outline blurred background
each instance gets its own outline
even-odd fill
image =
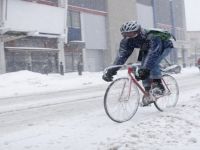
[[[119,30],[122,23],[129,20],[136,20],[145,28],[159,28],[167,30],[174,34],[178,41],[174,41],[175,49],[167,58],[171,64],[176,64],[185,67],[195,66],[200,55],[200,29],[198,26],[192,27],[193,24],[197,25],[199,12],[189,13],[198,9],[198,5],[192,6],[192,1],[186,0],[110,0],[0,0],[0,73],[12,72],[20,70],[28,70],[43,73],[59,73],[62,68],[64,72],[74,72],[78,70],[94,72],[101,71],[113,62],[118,50],[121,37]],[[136,62],[138,53],[138,50],[135,50],[131,58],[127,62]],[[193,19],[194,23],[191,23],[189,19]]]

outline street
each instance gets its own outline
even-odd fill
[[[53,149],[51,150],[60,149],[78,149],[105,149],[111,146],[109,143],[116,143],[116,139],[123,137],[130,129],[132,125],[145,124],[145,122],[151,118],[159,118],[163,115],[172,114],[182,108],[182,105],[186,105],[191,100],[200,98],[199,90],[200,80],[200,75],[197,71],[197,73],[182,75],[174,75],[178,82],[180,89],[180,98],[177,107],[168,112],[161,113],[155,109],[153,105],[150,107],[144,108],[140,108],[134,117],[128,122],[121,124],[114,123],[105,114],[103,106],[103,99],[104,93],[108,84],[104,84],[96,86],[92,86],[84,89],[70,90],[52,93],[37,94],[35,95],[1,99],[0,102],[0,150],[33,149]],[[200,124],[197,125],[199,129]]]

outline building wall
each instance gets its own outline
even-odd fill
[[[105,66],[106,66],[112,63],[114,60],[118,51],[119,47],[119,43],[122,38],[120,31],[120,28],[123,23],[130,20],[135,20],[137,19],[136,4],[136,0],[126,0],[126,2],[125,2],[121,0],[108,0],[107,3],[108,16],[107,17],[107,27],[108,41],[107,39],[108,45],[108,50],[105,51]]]
[[[85,67],[84,66],[85,71],[90,71],[94,72],[101,71],[104,69],[104,66],[102,62],[103,62],[103,50],[101,49],[86,49],[84,53],[86,60],[84,61]]]
[[[200,58],[200,31],[188,31],[187,34],[187,39],[190,45],[189,49],[188,47],[190,54],[190,61],[192,64],[196,64],[197,63],[197,59]]]
[[[64,39],[67,38],[66,31],[66,14],[67,10],[64,4],[66,4],[64,0],[55,1],[45,0],[34,2],[34,0],[4,0],[5,4],[3,9],[5,10],[5,22],[4,27],[9,30],[2,37],[10,37],[7,42],[3,43],[4,46],[3,49],[5,52],[4,56],[5,60],[5,70],[8,72],[26,69],[27,66],[33,66],[32,71],[43,72],[43,67],[48,64],[51,64],[52,68],[50,72],[59,72],[58,63],[62,61],[64,62]],[[37,32],[37,35],[32,35],[30,38],[27,33],[32,31]],[[23,37],[19,36],[23,33]]]
[[[81,24],[82,32],[82,39],[86,44],[86,49],[107,49],[107,45],[106,40],[107,40],[106,35],[106,31],[105,16],[92,14],[83,12],[82,14],[81,12],[81,16],[82,26]]]
[[[83,51],[83,55],[84,67],[85,71],[98,71],[102,70],[111,63],[113,62],[118,52],[119,47],[119,43],[122,38],[120,31],[119,31],[122,24],[126,21],[132,20],[136,20],[136,1],[130,0],[126,1],[126,3],[120,0],[106,0],[108,1],[102,0],[94,0],[90,1],[86,0],[69,0],[68,2],[70,10],[79,11],[81,15],[81,26],[82,40],[86,43],[86,47]],[[128,60],[131,61],[136,60],[138,51],[135,51],[136,55],[132,54],[134,55]],[[123,8],[127,8],[122,10],[124,11],[119,12]],[[103,5],[94,5],[100,3]]]
[[[198,43],[200,43],[200,31],[187,31],[187,40],[188,40],[192,42],[192,41]]]
[[[141,3],[137,3],[137,18],[138,22],[143,26],[141,27],[148,28],[153,28],[154,26],[153,10],[152,6],[150,5],[145,5]]]
[[[119,0],[68,0],[69,6],[70,9],[80,13],[81,28],[74,27],[69,34],[73,34],[74,31],[78,32],[79,36],[79,40],[86,42],[86,48],[82,51],[84,52],[83,56],[85,71],[99,71],[113,62],[117,54],[119,46],[119,43],[122,38],[119,30],[122,24],[123,23],[130,20],[137,20],[145,27],[153,27],[153,25],[171,30],[172,24],[172,18],[170,10],[170,4],[168,0],[126,0],[126,2]],[[65,28],[66,19],[65,12],[65,8],[56,7],[28,2],[33,0],[7,0],[8,4],[7,19],[6,26],[16,30],[35,30],[49,34],[61,34],[67,31]],[[177,33],[184,41],[184,34],[177,31],[182,31],[185,32],[184,1],[182,0],[173,0],[174,23],[176,27]],[[136,61],[138,52],[136,49],[128,62],[132,62]],[[180,38],[175,46],[181,48],[184,43]],[[64,53],[60,53],[58,57],[63,57]],[[22,18],[22,21],[18,21],[18,18]],[[59,47],[62,49],[62,42]],[[70,60],[71,55],[67,56]],[[77,53],[77,59],[79,56]]]
[[[85,43],[85,49],[83,57],[84,57],[84,70],[87,71],[99,71],[103,70],[102,63],[103,65],[103,52],[106,48],[107,50],[107,44],[106,39],[107,41],[106,32],[106,27],[105,20],[105,16],[92,14],[88,13],[81,13],[81,17],[82,25],[81,24],[82,30],[82,39]]]
[[[138,20],[139,24],[140,22],[143,27],[149,28],[154,27],[162,28],[168,30],[173,33],[174,32],[176,37],[178,41],[174,44],[177,49],[179,49],[178,54],[174,52],[173,56],[179,57],[177,56],[182,54],[181,53],[181,47],[188,47],[188,45],[185,40],[185,34],[186,30],[185,28],[185,24],[184,1],[182,0],[173,0],[172,5],[171,7],[170,2],[171,1],[165,0],[142,0],[128,1],[125,3],[120,2],[122,1],[110,1],[108,0],[108,21],[108,48],[111,50],[108,50],[108,54],[106,53],[105,53],[108,58],[106,64],[112,63],[116,55],[116,51],[118,50],[119,44],[118,44],[121,38],[119,30],[120,27],[123,22],[129,20]],[[121,8],[126,8],[125,10],[123,9],[122,13],[118,13]],[[173,31],[173,26],[175,27]]]
[[[84,71],[99,71],[103,70],[103,69],[102,65],[104,61],[103,54],[105,50],[106,48],[107,50],[107,44],[106,23],[106,17],[107,13],[106,11],[105,0],[69,0],[68,3],[69,8],[68,9],[68,13],[70,12],[74,12],[74,14],[80,15],[80,21],[81,25],[77,28],[73,27],[73,31],[72,29],[70,34],[69,32],[69,37],[74,37],[72,41],[67,41],[70,43],[74,40],[82,40],[85,44],[85,48],[81,50],[81,51],[76,48],[67,48],[65,52],[68,56],[70,54],[68,53],[76,54],[77,57],[74,57],[71,64],[74,66],[78,63],[80,58],[78,55],[81,55],[83,60]],[[76,22],[78,18],[76,15],[71,15],[72,17],[71,21],[72,21]],[[79,35],[78,37],[79,34],[82,38],[78,39]],[[74,35],[77,35],[75,39],[75,37]],[[69,38],[69,40],[71,39],[73,38]],[[68,59],[70,60],[69,56]],[[77,51],[78,53],[75,52]]]
[[[169,0],[163,0],[165,1],[161,0],[154,0],[154,5],[156,12],[155,11],[156,21],[156,27],[158,26],[157,23],[165,24],[167,25],[171,25],[171,20],[170,9]]]
[[[164,1],[162,0],[154,0],[155,12],[156,23],[156,27],[159,27],[164,28],[174,33],[178,41],[179,40],[184,41],[185,39],[186,26],[185,15],[184,0],[172,0],[171,2],[171,4],[169,0]],[[173,31],[173,26],[175,27]]]
[[[0,74],[3,73],[5,73],[6,68],[5,65],[5,56],[4,47],[4,43],[1,39],[1,36],[0,39]],[[6,4],[6,0],[1,0],[0,3],[0,28],[3,28],[4,26],[4,22],[6,18],[5,8]],[[2,33],[1,32],[4,32],[0,30],[0,35],[0,37]]]
[[[188,48],[188,44],[186,41],[186,26],[185,15],[184,0],[171,0],[173,1],[167,0],[152,0],[152,4],[154,13],[154,23],[155,27],[164,29],[170,31],[176,37],[177,41],[173,43],[176,49],[176,50],[171,52],[170,57],[172,63],[178,63],[183,59],[182,56],[186,57],[184,56],[188,55],[187,51],[183,56],[183,49],[185,48],[187,49]],[[139,1],[141,0],[137,0]]]
[[[64,17],[65,19],[65,10],[64,8],[56,7],[45,5],[34,3],[18,0],[8,0],[7,14],[6,27],[13,29],[11,30],[22,31],[34,31],[46,33],[59,34],[64,34],[65,22]]]
[[[0,42],[0,74],[3,73],[5,73],[6,69],[5,64],[5,55],[4,48],[4,44],[1,40]]]
[[[5,12],[6,0],[1,0],[0,3],[0,27],[3,27],[4,26],[5,16],[6,18]]]
[[[169,0],[137,0],[138,4],[149,6],[152,6],[154,14],[153,15],[154,17],[155,27],[162,28],[163,28],[172,32],[175,32],[176,36],[178,40],[185,40],[186,23],[185,19],[185,15],[184,0],[174,0],[170,1],[172,2],[171,4]],[[174,25],[175,27],[175,31],[172,30],[172,26]],[[145,10],[144,13],[148,14],[146,10],[147,9],[142,9]]]
[[[175,25],[178,27],[180,27],[184,29],[186,28],[185,12],[184,1],[185,0],[174,0],[174,11],[176,20],[175,21]]]

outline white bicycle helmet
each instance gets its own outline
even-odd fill
[[[138,21],[127,21],[129,22],[125,22],[124,25],[123,23],[120,29],[121,33],[131,32],[138,31],[139,31],[140,27],[140,25],[136,22]]]

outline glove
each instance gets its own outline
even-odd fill
[[[150,74],[150,70],[149,69],[141,68],[142,69],[138,69],[137,74],[136,76],[135,74],[135,78],[138,80],[144,80],[148,78]]]
[[[110,69],[109,69],[105,71],[102,77],[103,80],[107,82],[109,82],[113,81],[113,76],[117,74],[117,71],[114,71]]]

